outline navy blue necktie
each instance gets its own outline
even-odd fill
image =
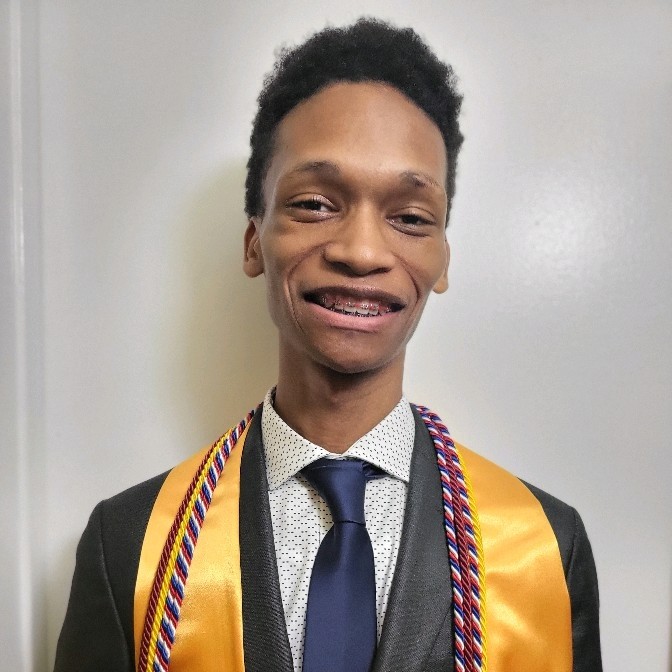
[[[304,646],[303,672],[369,672],[374,658],[377,638],[375,569],[371,541],[365,526],[364,507],[366,481],[383,475],[378,469],[360,460],[338,460],[323,458],[306,467],[302,473],[328,504],[335,524],[325,536],[318,550],[313,567],[309,589]]]

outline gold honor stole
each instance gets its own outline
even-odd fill
[[[134,605],[135,660],[137,672],[186,672],[193,669],[202,672],[244,672],[242,601],[239,536],[240,463],[250,415],[237,428],[233,428],[216,443],[174,468],[168,475],[155,501],[143,542],[136,583]],[[463,473],[465,487],[459,505],[477,510],[470,533],[472,555],[483,556],[469,565],[481,581],[469,590],[478,596],[479,620],[471,627],[479,656],[464,653],[461,610],[454,613],[456,671],[505,672],[572,672],[572,628],[569,596],[556,537],[536,497],[513,475],[448,438],[453,458]],[[447,542],[451,554],[453,602],[461,606],[461,591],[455,592],[455,581],[462,578],[455,571],[448,525],[446,521]],[[436,446],[437,440],[423,407],[418,407]],[[197,501],[199,488],[211,493],[211,502]],[[180,553],[170,539],[186,537]],[[446,430],[436,415],[431,415],[435,428]],[[194,503],[191,519],[184,503],[190,498]],[[197,530],[207,510],[207,526]],[[443,471],[442,457],[437,446],[439,470]],[[184,567],[184,556],[189,554],[190,566]],[[446,502],[446,486],[444,481],[444,511]]]

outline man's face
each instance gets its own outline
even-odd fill
[[[280,355],[298,362],[305,358],[342,373],[370,372],[403,360],[405,347],[417,324],[430,291],[446,291],[449,251],[444,232],[447,212],[445,147],[439,130],[426,114],[393,87],[372,83],[338,83],[325,88],[293,109],[277,127],[274,153],[263,186],[265,214],[250,221],[245,238],[245,272],[252,277],[265,274],[269,309],[280,335]]]

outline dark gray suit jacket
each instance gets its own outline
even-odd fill
[[[77,549],[77,561],[67,613],[58,644],[55,672],[134,672],[133,604],[136,575],[144,534],[154,501],[167,474],[163,474],[100,503],[93,512]],[[416,435],[409,489],[398,559],[381,637],[373,668],[374,672],[453,672],[450,574],[444,529],[440,480],[433,446],[423,422],[416,413]],[[292,658],[285,625],[275,557],[259,413],[253,419],[247,437],[241,465],[240,532],[245,666],[247,672],[293,672]],[[597,580],[590,546],[581,520],[574,509],[538,489],[526,484],[542,505],[558,541],[571,601],[575,672],[601,672]],[[525,672],[495,670],[491,672]]]

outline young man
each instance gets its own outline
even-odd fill
[[[277,384],[254,414],[209,448],[169,472],[102,503],[95,510],[80,543],[71,598],[57,653],[56,671],[152,670],[345,671],[391,670],[600,671],[597,583],[589,543],[576,511],[452,442],[438,416],[403,399],[404,352],[431,292],[446,292],[449,250],[445,235],[461,138],[457,120],[461,100],[454,88],[452,74],[411,31],[364,19],[345,29],[326,29],[281,58],[260,96],[248,167],[244,271],[265,278],[269,309],[279,332],[280,365]]]

